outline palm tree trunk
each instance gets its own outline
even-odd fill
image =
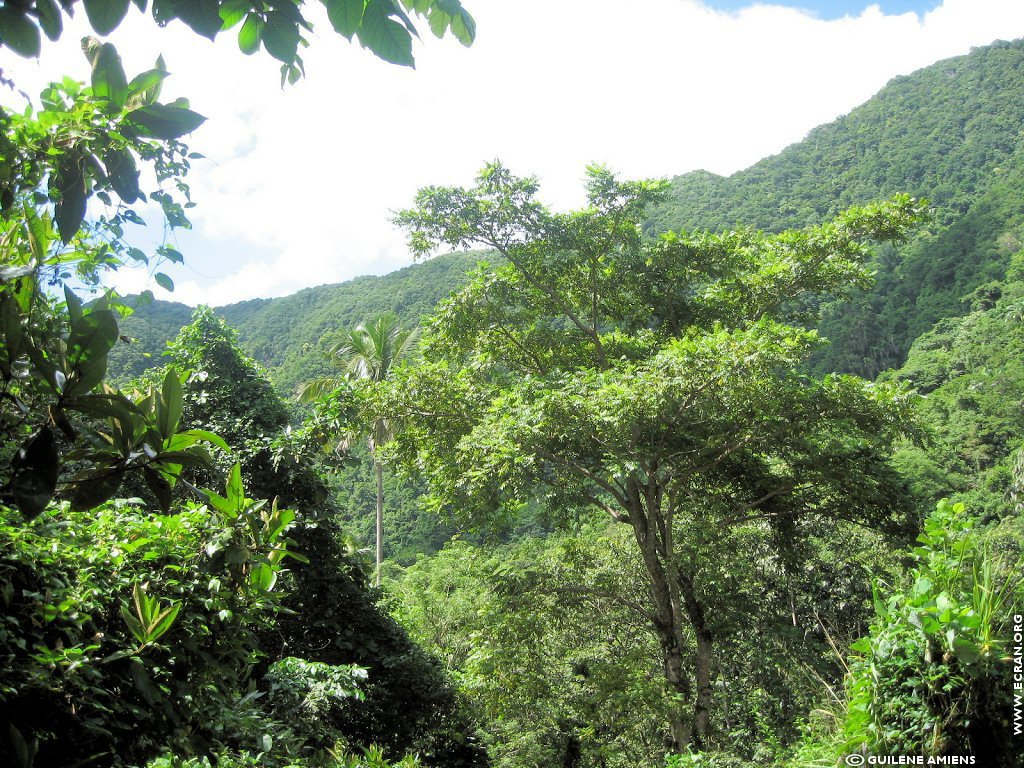
[[[374,467],[376,479],[376,533],[375,584],[378,588],[381,583],[381,569],[383,557],[383,497],[382,466],[374,454]]]

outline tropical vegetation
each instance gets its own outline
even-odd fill
[[[470,187],[425,187],[396,218],[421,264],[392,275],[216,309],[119,296],[107,287],[112,269],[144,263],[159,286],[174,288],[164,266],[185,257],[167,244],[143,251],[125,237],[144,203],[156,203],[169,230],[189,227],[191,150],[182,140],[205,120],[183,99],[164,99],[165,62],[129,78],[113,45],[87,38],[88,84],[67,78],[45,89],[38,108],[0,108],[0,763],[24,768],[88,766],[331,768],[833,766],[873,756],[972,757],[976,766],[1015,768],[1013,617],[1024,613],[1024,466],[1022,338],[1024,323],[1020,72],[1024,43],[1000,43],[894,81],[872,101],[785,151],[725,180],[702,172],[666,181],[624,181],[599,165],[586,169],[587,204],[573,212],[549,210],[537,182],[492,162]],[[209,39],[236,29],[240,50],[276,58],[285,84],[301,77],[311,32],[304,2],[173,2],[135,3],[162,25],[175,18]],[[388,62],[410,65],[417,22],[471,44],[476,26],[458,1],[324,0],[330,26]],[[38,56],[43,35],[57,41],[75,4],[34,0],[0,5],[0,45],[19,56]],[[100,36],[122,23],[128,0],[88,0],[80,6]]]

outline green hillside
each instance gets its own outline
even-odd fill
[[[272,371],[281,392],[290,392],[305,379],[328,373],[329,369],[320,353],[324,339],[340,329],[353,326],[378,313],[389,310],[396,312],[406,323],[415,324],[456,287],[477,261],[478,255],[451,254],[405,268],[384,276],[363,276],[344,283],[309,288],[283,298],[251,300],[217,308],[216,312],[239,331],[239,339],[245,351]],[[137,340],[131,344],[119,344],[111,355],[110,372],[117,379],[130,378],[159,362],[164,347],[190,320],[192,309],[180,303],[157,301],[138,310],[123,323],[122,333]]]
[[[818,223],[850,206],[905,192],[931,201],[936,217],[915,241],[899,250],[883,249],[876,264],[879,276],[872,291],[826,308],[821,329],[834,344],[817,358],[819,369],[852,371],[869,377],[901,364],[913,340],[940,319],[969,311],[970,303],[962,300],[981,284],[1002,278],[1009,257],[1023,240],[1022,206],[1024,183],[1024,41],[994,44],[893,80],[872,99],[838,120],[812,130],[804,140],[726,179],[701,170],[672,179],[670,200],[651,211],[644,228],[649,235],[675,229],[719,231],[744,226],[774,231]],[[308,288],[285,298],[252,300],[219,308],[218,313],[239,330],[241,344],[253,357],[269,367],[282,391],[292,390],[303,378],[327,372],[316,350],[325,336],[388,309],[415,323],[460,282],[476,257],[451,254],[380,277],[361,277],[345,283]],[[126,332],[140,341],[115,351],[110,368],[120,378],[140,373],[189,317],[186,307],[157,301],[126,322]]]
[[[703,171],[673,178],[671,199],[654,211],[645,229],[650,233],[682,228],[720,230],[746,226],[775,231],[819,222],[850,206],[904,192],[927,199],[935,206],[935,220],[918,241],[898,252],[882,252],[876,287],[866,296],[830,309],[823,329],[834,345],[820,361],[820,368],[847,370],[870,376],[901,363],[914,338],[941,318],[961,314],[970,308],[959,299],[982,283],[1000,277],[1020,236],[1022,127],[1024,119],[1024,41],[998,43],[893,80],[871,100],[840,119],[811,131],[806,139],[726,179]]]

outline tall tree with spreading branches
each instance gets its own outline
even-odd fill
[[[922,204],[907,197],[852,210],[821,226],[776,234],[740,230],[721,235],[672,233],[651,242],[639,230],[646,207],[664,194],[661,182],[620,182],[604,168],[588,169],[588,207],[568,214],[553,213],[536,200],[537,183],[496,164],[486,167],[473,188],[425,188],[396,221],[409,231],[413,252],[425,256],[441,246],[490,248],[506,260],[498,269],[482,265],[471,282],[442,306],[424,334],[424,362],[401,372],[377,392],[379,412],[403,421],[392,451],[411,468],[427,476],[435,507],[484,523],[513,512],[525,501],[538,498],[564,519],[585,506],[597,507],[631,529],[649,581],[646,614],[660,641],[664,673],[673,698],[667,730],[674,750],[712,745],[716,642],[724,630],[709,606],[729,576],[721,570],[730,540],[745,527],[759,527],[782,553],[795,553],[810,528],[823,522],[884,523],[900,511],[900,487],[886,460],[893,439],[908,430],[910,398],[898,389],[838,375],[814,380],[800,366],[823,341],[806,325],[815,296],[869,283],[868,243],[901,238],[923,213]]]

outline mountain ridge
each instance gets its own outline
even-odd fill
[[[1001,41],[893,79],[874,96],[835,121],[812,129],[805,139],[728,177],[701,170],[673,177],[668,200],[651,211],[644,229],[649,236],[676,229],[729,230],[737,225],[773,231],[819,223],[848,207],[902,193],[930,199],[936,218],[902,249],[880,248],[875,258],[876,284],[869,292],[825,304],[821,331],[833,342],[817,361],[818,370],[838,370],[873,377],[881,371],[901,365],[914,339],[944,317],[959,316],[971,309],[965,298],[983,284],[1001,278],[1012,255],[1024,238],[1024,40]],[[330,367],[318,350],[332,334],[385,310],[395,311],[407,323],[417,323],[462,280],[479,255],[452,253],[381,276],[364,276],[344,283],[307,288],[283,298],[247,300],[215,310],[237,328],[245,351],[272,370],[279,389],[289,392],[304,379],[326,373]],[[156,333],[170,331],[183,313],[158,302],[127,320],[125,333],[141,338],[134,351],[119,350],[112,357],[112,371],[123,378],[139,374],[169,337],[156,338]],[[163,311],[168,317],[159,322],[152,318]]]

